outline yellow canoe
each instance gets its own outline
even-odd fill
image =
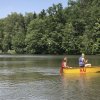
[[[71,73],[95,73],[99,72],[100,74],[100,66],[98,67],[94,67],[96,66],[92,67],[85,67],[84,70],[82,70],[79,68],[64,68],[63,71],[64,74]]]

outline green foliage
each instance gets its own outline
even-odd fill
[[[64,9],[61,3],[60,3],[56,5],[54,4],[46,10],[43,9],[39,14],[33,13],[27,13],[23,16],[22,14],[15,13],[17,12],[12,13],[5,18],[4,19],[0,19],[0,51],[4,53],[9,53],[14,54],[12,53],[23,54],[72,54],[79,54],[83,52],[87,54],[100,54],[100,5],[100,0],[68,0],[68,6]]]
[[[12,45],[13,51],[14,49],[16,53],[20,54],[24,54],[25,52],[24,48],[25,50],[25,36],[23,34],[19,33],[17,34],[14,36],[13,35],[12,41]]]
[[[3,20],[0,20],[0,49],[2,52],[3,48],[3,36],[4,38],[3,30],[4,32],[3,25],[4,27],[3,23]]]

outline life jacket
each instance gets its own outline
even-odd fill
[[[84,66],[85,64],[83,60],[82,61],[82,57],[80,57],[79,60],[79,66]]]

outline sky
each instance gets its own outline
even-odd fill
[[[34,12],[39,13],[43,9],[47,10],[48,8],[54,4],[62,3],[63,7],[67,7],[68,0],[0,0],[0,18],[4,18],[9,14],[11,14],[11,12],[15,12],[25,14],[27,11],[27,13],[30,12]]]

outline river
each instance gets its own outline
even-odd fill
[[[46,56],[46,55],[39,56],[35,55],[34,56],[30,55],[0,55],[0,100],[100,100],[100,73],[82,74],[73,74],[61,75],[59,74],[59,70],[61,63],[62,60],[64,56],[56,55],[53,56],[49,55]],[[99,54],[98,56],[94,55],[96,56],[87,56],[88,59],[90,63],[94,66],[100,66],[100,58]],[[78,60],[79,56],[68,56],[68,63],[69,65],[74,67],[78,66]]]

